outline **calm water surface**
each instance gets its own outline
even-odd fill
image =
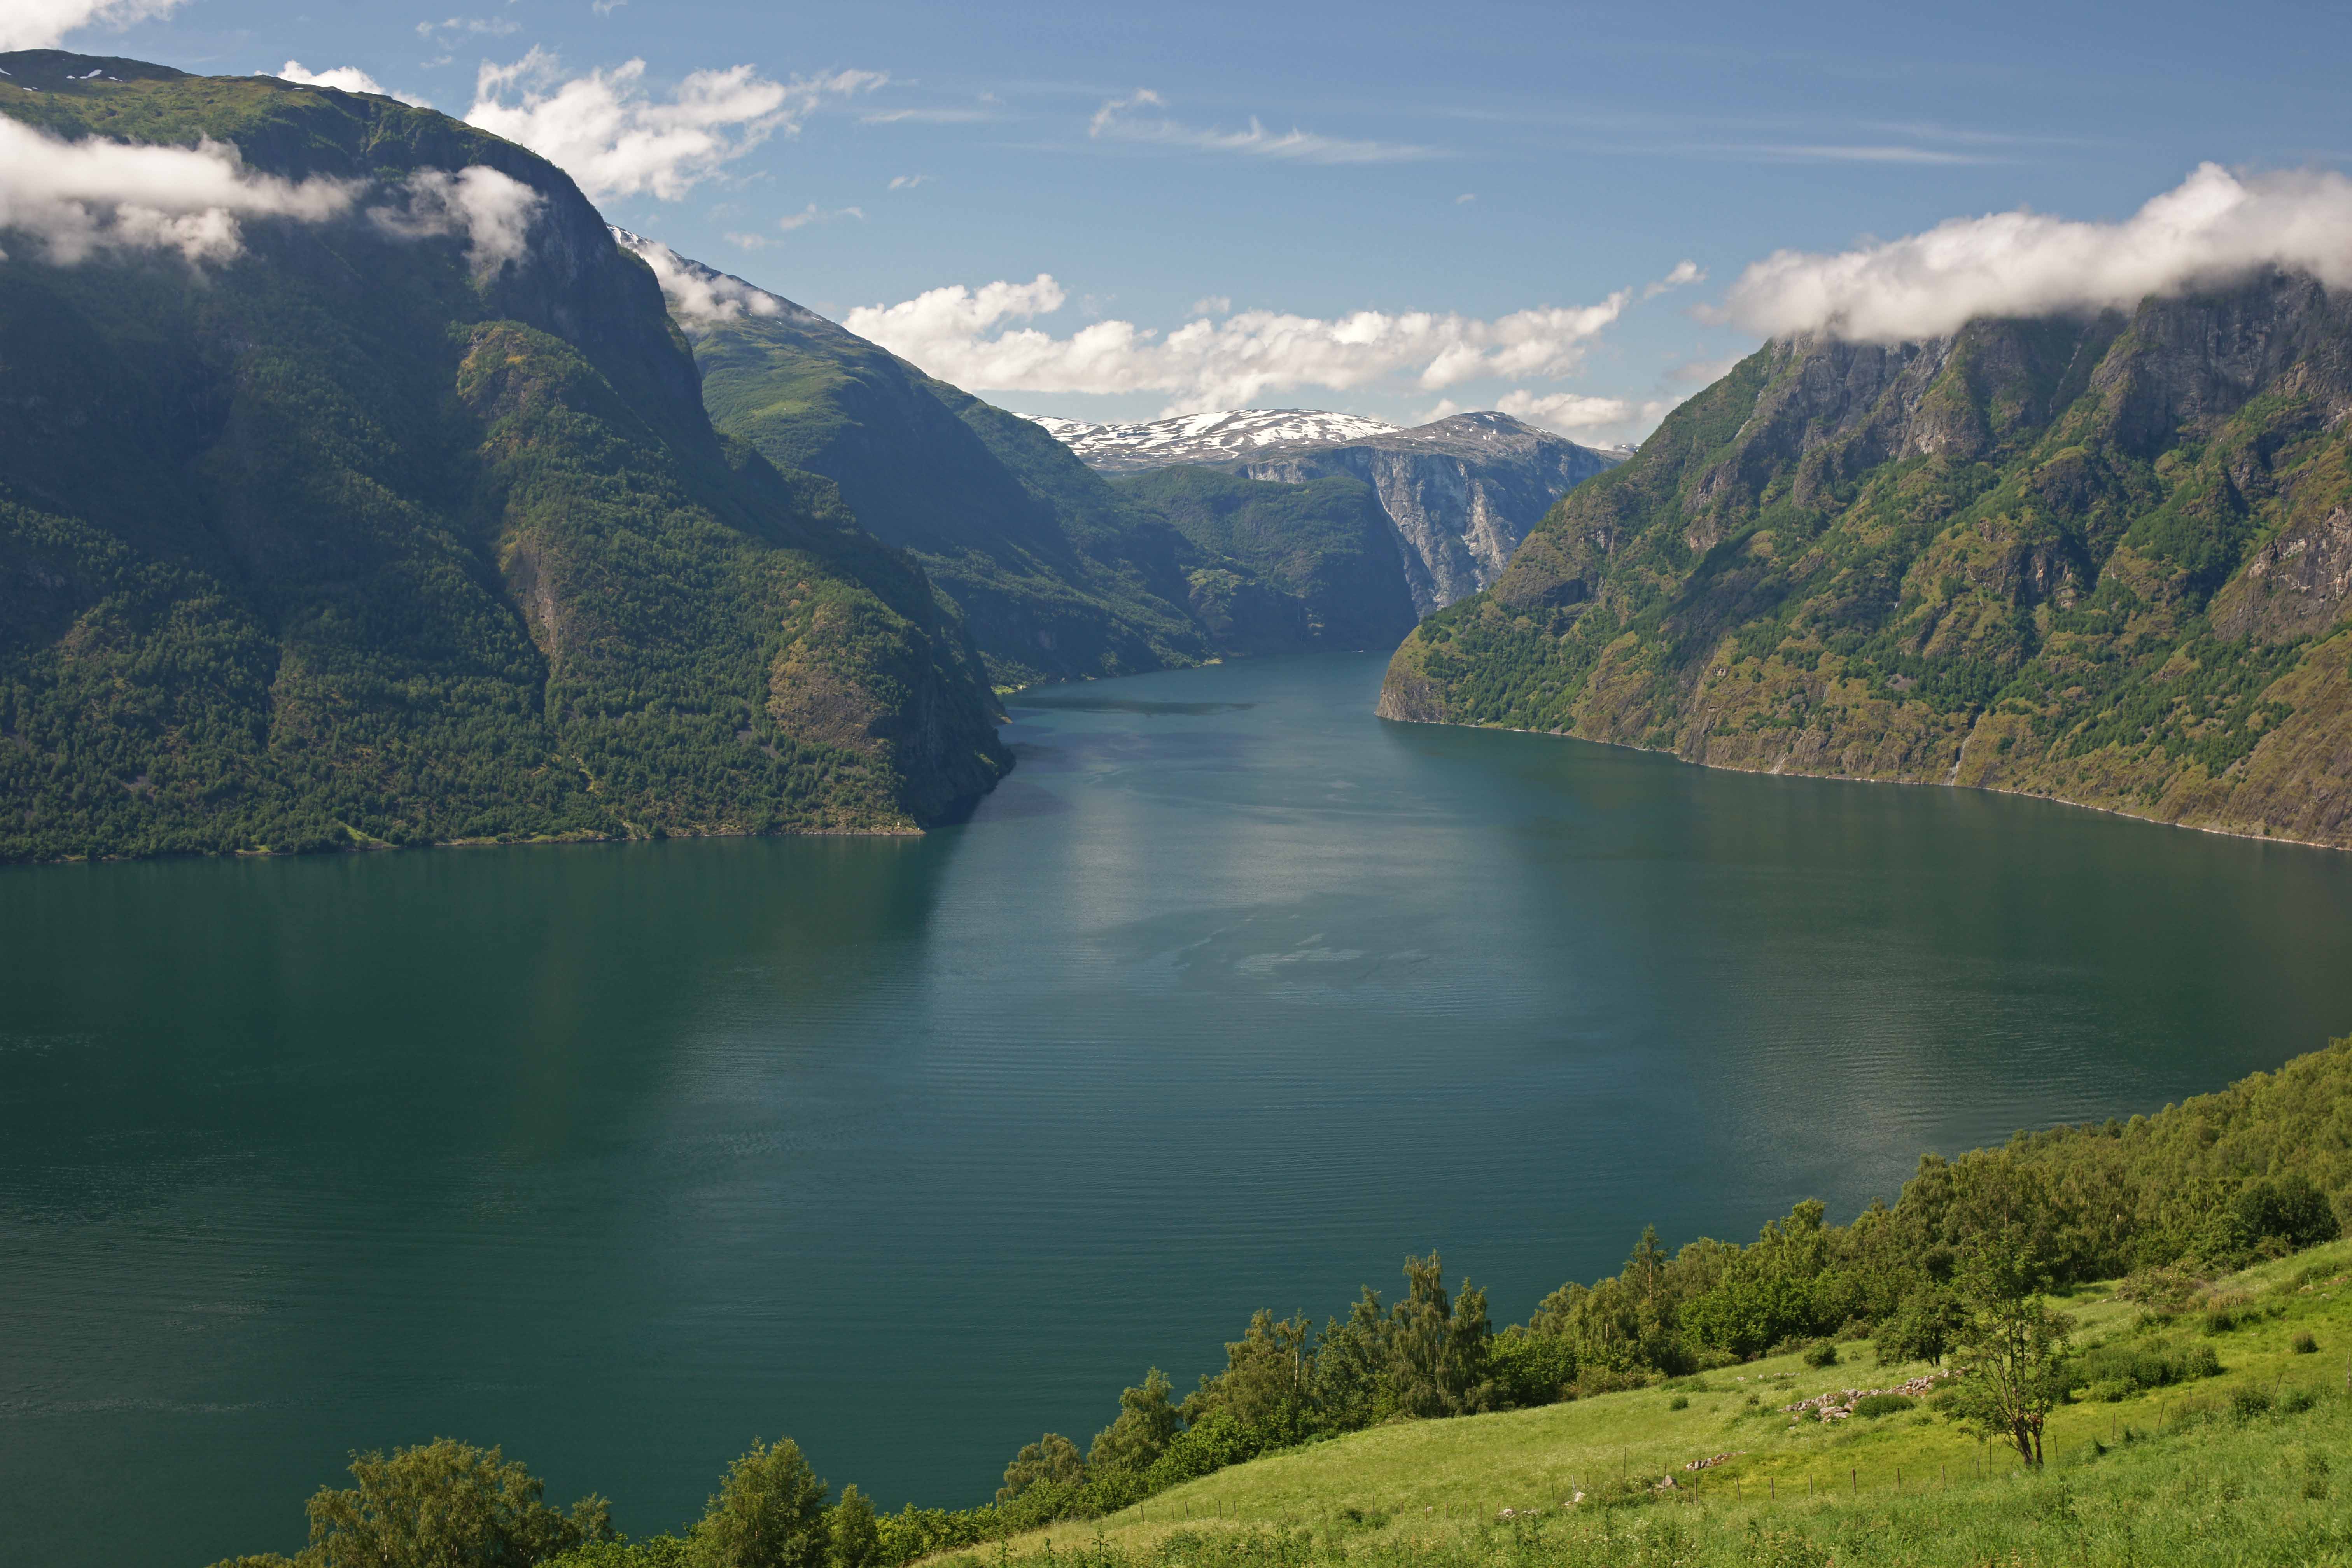
[[[354,1449],[455,1434],[525,1458],[562,1499],[602,1489],[636,1532],[687,1520],[750,1438],[793,1434],[835,1485],[854,1479],[886,1502],[982,1500],[1013,1447],[1050,1427],[1086,1442],[1150,1363],[1190,1384],[1255,1305],[1326,1314],[1433,1245],[1514,1318],[1561,1280],[1613,1270],[1641,1226],[1739,1237],[1806,1194],[1846,1211],[1895,1190],[1922,1148],[1956,1151],[2030,1125],[2147,1110],[2352,1031],[2352,857],[2228,839],[1979,794],[1708,773],[1651,756],[1541,738],[1389,725],[1370,719],[1381,658],[1267,660],[1048,691],[1015,705],[1019,769],[969,825],[915,842],[756,841],[0,870],[0,1555],[54,1565],[188,1563],[300,1542],[300,1501]]]

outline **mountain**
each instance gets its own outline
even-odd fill
[[[1264,484],[1213,501],[1111,484],[1034,421],[986,404],[790,300],[625,231],[614,233],[663,278],[677,323],[693,345],[711,419],[773,461],[831,479],[857,519],[879,538],[910,550],[963,616],[999,686],[1193,665],[1222,655],[1393,645],[1412,625],[1409,598],[1399,615],[1394,547],[1366,490],[1355,484]]]
[[[1127,424],[1091,423],[1049,416],[1031,417],[1097,472],[1115,475],[1137,473],[1177,464],[1213,464],[1334,446],[1392,433],[1398,426],[1363,416],[1319,411],[1243,409]]]
[[[1389,718],[1542,730],[1668,751],[1706,765],[2009,789],[2194,826],[2352,847],[2352,301],[2304,276],[2276,273],[2089,320],[1975,321],[1951,337],[1885,347],[1811,336],[1771,342],[1672,415],[1630,462],[1564,498],[1489,590],[1426,620],[1392,659],[1379,710]]]
[[[833,486],[719,437],[650,269],[615,246],[594,209],[555,166],[455,120],[385,99],[257,78],[200,78],[132,61],[37,50],[1,56],[0,150],[54,187],[10,207],[0,283],[0,858],[800,829],[910,831],[987,789],[1008,763],[971,640],[910,556],[859,529]]]
[[[1360,649],[1394,647],[1418,619],[1392,528],[1369,485],[1338,475],[1296,483],[1248,479],[1202,467],[1180,466],[1137,474],[1115,487],[1134,503],[1165,521],[1202,553],[1203,561],[1188,574],[1188,603],[1215,643],[1237,652],[1265,652],[1315,647]]]
[[[1129,474],[1176,464],[1200,464],[1259,480],[1297,483],[1343,476],[1369,484],[1394,528],[1408,591],[1417,610],[1424,615],[1493,584],[1526,533],[1567,490],[1623,460],[1624,453],[1584,447],[1497,412],[1468,413],[1405,430],[1348,416],[1293,410],[1244,410],[1129,426],[1088,426],[1065,420],[1039,421],[1102,473]]]

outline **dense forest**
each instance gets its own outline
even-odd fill
[[[1799,1346],[1817,1367],[1871,1353],[1883,1364],[1932,1362],[1953,1374],[1929,1402],[1938,1413],[2038,1467],[2042,1421],[2056,1405],[2210,1375],[2212,1354],[2074,1351],[2057,1299],[2088,1280],[2116,1278],[2152,1321],[2231,1309],[2201,1305],[2204,1277],[2336,1238],[2352,1188],[2352,1037],[2266,1073],[2144,1117],[2033,1132],[1952,1159],[1926,1155],[1893,1205],[1875,1203],[1843,1226],[1807,1201],[1744,1246],[1702,1238],[1670,1251],[1646,1229],[1617,1274],[1554,1290],[1526,1321],[1496,1330],[1476,1286],[1447,1287],[1437,1255],[1405,1261],[1402,1290],[1391,1301],[1370,1289],[1320,1325],[1260,1310],[1225,1350],[1224,1365],[1181,1396],[1157,1368],[1127,1390],[1087,1447],[1051,1432],[1014,1454],[993,1501],[962,1510],[909,1507],[884,1515],[853,1485],[835,1498],[793,1441],[757,1444],[729,1468],[704,1517],[680,1534],[616,1541],[601,1498],[555,1510],[522,1466],[450,1440],[353,1461],[354,1487],[318,1493],[299,1567],[550,1562],[582,1568],[886,1568],[1070,1519],[1099,1517],[1224,1467],[1386,1422],[1433,1419],[1565,1401],[1685,1377]],[[268,1568],[288,1558],[234,1559],[235,1568]]]

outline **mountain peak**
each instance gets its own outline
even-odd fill
[[[1391,434],[1400,427],[1366,416],[1318,410],[1246,408],[1190,415],[1139,423],[1097,423],[1039,416],[1029,416],[1099,472],[1129,472],[1185,463],[1214,463],[1252,459],[1276,448],[1290,449],[1335,445]]]

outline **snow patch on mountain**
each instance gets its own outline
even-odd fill
[[[1127,424],[1107,424],[1037,416],[1029,416],[1092,467],[1107,473],[1184,464],[1244,461],[1273,449],[1339,445],[1393,433],[1399,426],[1363,416],[1323,411],[1293,409],[1239,409]]]

